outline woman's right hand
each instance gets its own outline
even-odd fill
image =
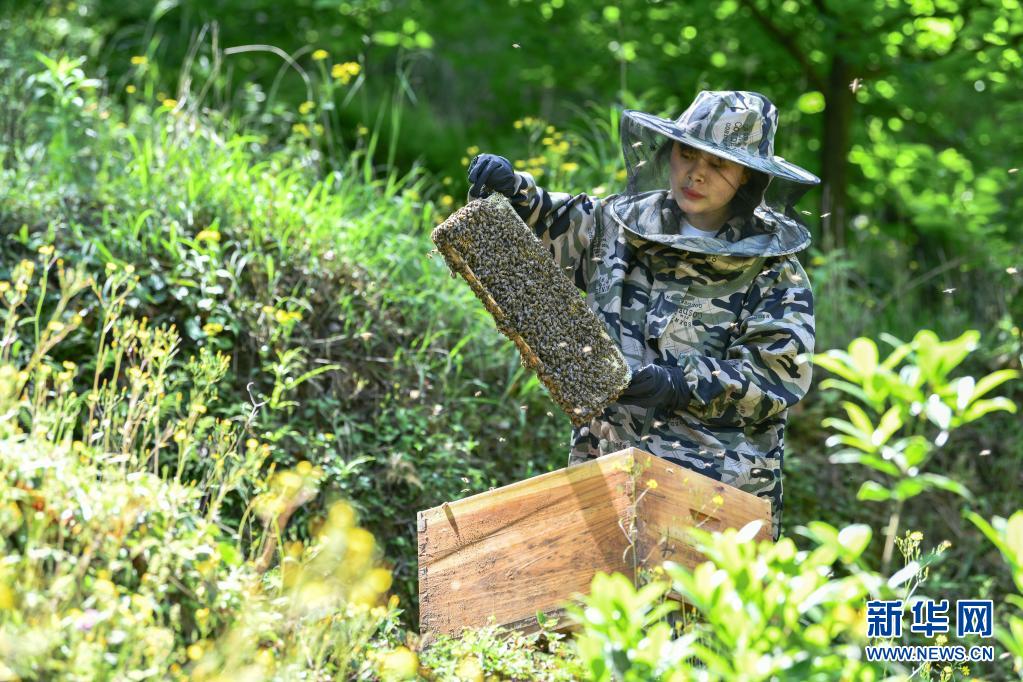
[[[472,185],[469,190],[470,197],[482,198],[488,196],[489,192],[484,187],[498,192],[508,197],[514,194],[519,184],[511,163],[505,158],[497,155],[484,153],[475,156],[468,168],[468,180]]]

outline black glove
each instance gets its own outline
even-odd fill
[[[474,157],[468,168],[468,179],[472,186],[469,191],[470,195],[477,198],[489,196],[491,190],[496,191],[508,197],[514,194],[518,185],[518,179],[510,162],[505,157],[484,153]]]
[[[643,407],[663,407],[670,411],[676,410],[688,404],[690,397],[690,390],[684,379],[682,367],[668,367],[652,364],[647,364],[633,374],[630,384],[618,398],[618,402]]]

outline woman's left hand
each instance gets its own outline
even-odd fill
[[[618,402],[644,407],[663,407],[673,411],[689,403],[689,388],[685,381],[680,367],[669,367],[653,364],[647,364],[634,373],[628,388],[618,397]]]

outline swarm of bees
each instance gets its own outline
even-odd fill
[[[494,318],[498,330],[513,341],[520,351],[522,364],[535,371],[555,401],[568,415],[574,425],[580,426],[598,415],[626,389],[632,376],[628,363],[602,323],[581,298],[578,290],[552,259],[551,255],[502,194],[495,192],[486,198],[470,202],[434,229],[431,236],[452,272],[461,275]]]

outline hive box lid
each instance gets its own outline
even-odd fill
[[[565,616],[562,606],[576,594],[586,594],[596,572],[621,572],[635,581],[639,568],[654,567],[667,559],[692,568],[704,559],[693,549],[686,530],[695,526],[711,531],[742,527],[756,518],[764,522],[752,541],[771,538],[771,502],[635,448],[628,448],[579,465],[551,472],[418,513],[420,628],[422,635],[457,634],[462,628],[486,626],[491,618],[499,625],[530,631],[537,629],[536,612],[557,618]]]

